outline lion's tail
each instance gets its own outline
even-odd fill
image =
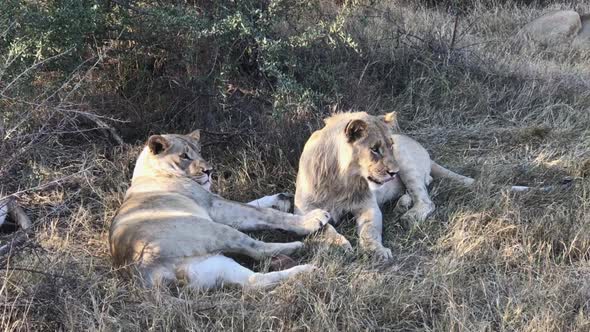
[[[450,170],[432,161],[431,166],[431,176],[435,178],[446,178],[454,180],[466,186],[471,186],[475,181],[474,179],[466,176],[461,175]],[[518,186],[510,186],[511,191],[527,191],[533,189],[544,191],[548,191],[554,188],[551,186],[538,187]]]
[[[432,160],[431,167],[431,176],[435,178],[445,178],[454,180],[466,186],[471,186],[475,181],[474,179],[466,176],[461,175],[450,170],[440,165],[433,161]]]

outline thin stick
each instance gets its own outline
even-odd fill
[[[120,145],[124,145],[124,143],[123,139],[119,136],[114,128],[108,125],[98,117],[91,113],[83,112],[75,112],[78,114],[83,116],[98,125],[100,129],[106,130],[115,141]]]
[[[28,238],[25,233],[21,232],[10,241],[10,243],[0,247],[0,256],[4,256],[12,252],[12,249],[20,246],[25,243]]]
[[[54,180],[47,183],[43,184],[33,187],[21,190],[12,194],[7,195],[3,197],[0,197],[0,201],[2,201],[8,198],[13,197],[14,197],[23,193],[35,190],[39,190],[61,182],[73,177],[84,172],[88,171],[91,167],[88,167],[84,169],[74,173]]]
[[[27,268],[17,267],[0,267],[0,269],[3,269],[7,271],[21,271],[45,275],[54,278],[60,278],[64,279],[68,278],[66,276],[54,274],[38,270],[31,269]]]
[[[42,65],[47,62],[51,61],[64,55],[70,52],[74,48],[71,48],[61,53],[43,60],[35,64],[34,64],[25,70],[21,73],[6,86],[0,93],[0,95],[4,95],[7,90],[19,80],[19,79],[30,71]]]

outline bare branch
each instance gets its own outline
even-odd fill
[[[124,145],[124,142],[122,138],[118,135],[116,130],[112,127],[108,125],[97,116],[91,113],[78,111],[76,113],[83,116],[94,123],[100,127],[98,128],[105,130],[111,137],[115,140],[117,144],[122,145]]]
[[[22,77],[28,73],[32,70],[48,62],[56,59],[68,53],[74,49],[72,48],[71,48],[67,50],[54,56],[50,57],[32,65],[21,73],[6,86],[0,93],[0,95],[4,96],[4,95],[12,85],[13,85]]]
[[[0,247],[0,257],[5,256],[9,254],[14,250],[20,247],[24,244],[25,244],[28,238],[28,237],[25,232],[18,232],[14,238],[7,244]],[[0,261],[0,266],[4,265],[2,261],[4,260]]]
[[[72,174],[56,179],[47,183],[43,184],[33,187],[21,190],[12,194],[4,196],[5,197],[0,197],[0,201],[2,201],[8,199],[8,198],[17,196],[24,193],[37,190],[44,189],[51,186],[65,181],[75,176],[83,173],[89,170],[91,168],[89,167],[86,168]]]

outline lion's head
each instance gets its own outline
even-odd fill
[[[200,132],[201,131],[197,130],[187,135],[169,134],[151,136],[137,161],[133,176],[134,179],[138,177],[158,175],[169,176],[188,177],[196,182],[207,190],[210,190],[212,168],[209,164],[201,155]]]
[[[399,171],[399,167],[393,155],[391,132],[396,125],[396,114],[393,112],[382,116],[363,116],[359,118],[349,120],[345,126],[343,134],[345,135],[346,142],[351,150],[351,158],[349,167],[356,168],[358,174],[365,178],[371,186],[379,186],[394,179]]]
[[[334,114],[325,120],[325,125],[322,129],[315,131],[306,143],[300,159],[296,187],[295,204],[297,209],[304,210],[317,207],[327,208],[338,220],[338,214],[366,201],[370,196],[371,191],[396,178],[399,168],[393,154],[392,143],[392,133],[398,130],[397,125],[396,113],[391,113],[379,116],[370,115],[365,112],[345,112]]]

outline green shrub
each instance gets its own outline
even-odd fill
[[[11,68],[5,68],[6,73],[15,75],[33,64],[58,56],[59,58],[46,64],[45,69],[54,69],[67,73],[88,58],[97,55],[106,44],[113,49],[113,42],[127,41],[127,48],[116,46],[119,58],[127,65],[136,65],[138,58],[143,58],[144,69],[149,71],[149,65],[158,59],[170,67],[197,67],[194,79],[212,82],[223,92],[230,81],[246,82],[248,87],[269,95],[277,110],[283,110],[293,103],[315,103],[327,98],[332,89],[322,89],[326,82],[307,79],[309,55],[314,50],[356,52],[355,45],[344,29],[346,7],[337,14],[324,16],[310,13],[320,13],[320,3],[316,1],[290,1],[278,0],[265,3],[256,0],[234,1],[215,1],[183,6],[165,2],[129,2],[123,6],[87,0],[53,0],[34,2],[10,0],[0,4],[5,34],[0,43],[0,51],[5,60],[10,58]]]
[[[13,60],[11,73],[19,73],[25,68],[35,63],[63,54],[60,60],[49,63],[50,69],[66,71],[79,64],[85,50],[98,47],[100,42],[104,40],[107,27],[107,18],[104,6],[101,2],[86,0],[55,0],[28,2],[16,0],[7,0],[0,3],[1,29],[5,33],[0,41],[0,54]]]
[[[143,14],[127,21],[127,27],[137,27],[129,30],[138,31],[131,38],[138,40],[151,40],[143,45],[148,49],[156,46],[164,49],[168,57],[180,62],[191,63],[198,67],[206,64],[214,68],[203,68],[197,72],[213,73],[213,81],[222,93],[230,82],[238,81],[250,88],[256,89],[257,93],[268,94],[278,112],[282,111],[295,104],[314,104],[328,98],[328,90],[322,90],[323,84],[307,79],[309,54],[316,50],[324,52],[332,50],[356,52],[355,44],[345,32],[343,19],[348,12],[345,8],[336,15],[310,17],[309,13],[319,13],[321,3],[313,1],[271,1],[267,3],[251,0],[240,1],[223,1],[207,3],[206,10],[188,6],[136,4]],[[198,64],[200,59],[196,53],[206,48],[206,56],[215,58]],[[162,43],[161,35],[178,36]]]

